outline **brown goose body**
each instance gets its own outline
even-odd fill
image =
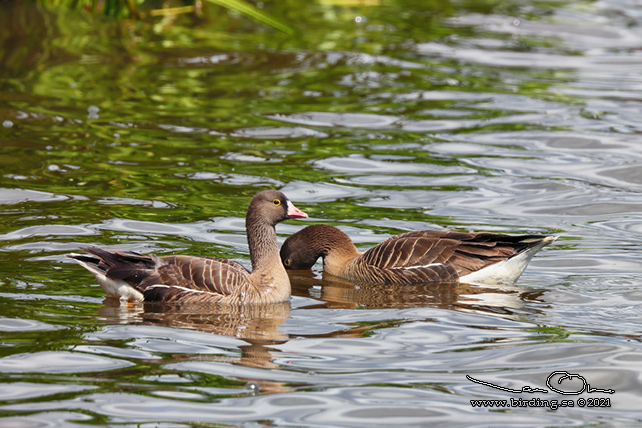
[[[276,224],[288,218],[306,218],[306,214],[295,207],[282,192],[268,189],[255,195],[249,206],[246,218],[246,226],[253,272],[248,272],[241,264],[227,259],[179,255],[160,257],[153,255],[144,255],[133,252],[109,251],[93,247],[82,248],[87,254],[72,254],[68,255],[94,274],[107,296],[126,300],[168,303],[268,303],[286,301],[290,296],[290,281],[280,261],[275,228]]]
[[[515,282],[535,253],[558,238],[552,236],[526,235],[515,236],[493,233],[468,233],[424,230],[405,233],[388,239],[363,253],[359,252],[350,238],[340,230],[330,225],[311,225],[289,237],[284,243],[280,252],[282,260],[287,269],[309,269],[321,256],[325,273],[351,281],[366,283],[409,283],[454,282],[506,284]]]

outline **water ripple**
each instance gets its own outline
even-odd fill
[[[130,362],[122,360],[104,357],[96,355],[75,352],[55,351],[40,352],[24,354],[15,354],[0,359],[0,372],[7,373],[76,373],[111,370],[133,366]]]

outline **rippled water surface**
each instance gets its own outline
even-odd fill
[[[124,426],[435,426],[632,426],[642,423],[642,327],[642,6],[636,0],[475,2],[298,2],[264,2],[263,10],[296,26],[299,32],[289,36],[222,8],[217,20],[163,19],[149,23],[118,22],[84,14],[46,10],[19,3],[0,6],[0,367],[0,425],[22,427],[97,425]],[[231,258],[250,267],[243,218],[252,194],[267,188],[279,188],[311,216],[308,221],[288,221],[277,226],[280,241],[309,223],[330,223],[343,229],[362,249],[406,230],[436,229],[555,234],[561,238],[538,254],[515,286],[424,285],[359,287],[322,279],[321,266],[292,275],[293,299],[285,304],[224,311],[119,306],[105,299],[93,276],[63,256],[83,245],[161,254],[198,254]],[[472,406],[471,400],[508,400],[498,408]]]

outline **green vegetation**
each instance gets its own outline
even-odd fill
[[[296,30],[292,25],[256,7],[246,0],[205,0],[206,4],[202,0],[186,1],[128,0],[40,0],[47,8],[64,8],[70,10],[82,10],[109,16],[122,18],[127,17],[138,19],[161,16],[166,17],[173,17],[184,14],[190,14],[203,17],[208,2],[213,8],[222,7],[242,14],[256,21],[288,34],[293,34]]]

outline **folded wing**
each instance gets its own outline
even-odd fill
[[[92,256],[74,256],[77,260],[82,261],[94,273],[101,274],[113,281],[121,280],[143,294],[145,301],[154,302],[206,302],[227,301],[233,295],[237,298],[243,295],[244,291],[238,288],[246,287],[250,293],[252,287],[247,270],[239,263],[229,260],[210,257],[178,256],[159,257],[152,255],[144,255],[132,252],[108,251],[90,246],[90,248],[82,248]]]
[[[416,282],[431,281],[456,281],[461,277],[512,257],[540,243],[543,237],[536,235],[527,235],[515,236],[492,233],[467,233],[443,231],[414,231],[393,237],[370,249],[360,257],[359,264],[367,265],[368,269],[372,270],[372,274],[385,282],[406,281]]]

